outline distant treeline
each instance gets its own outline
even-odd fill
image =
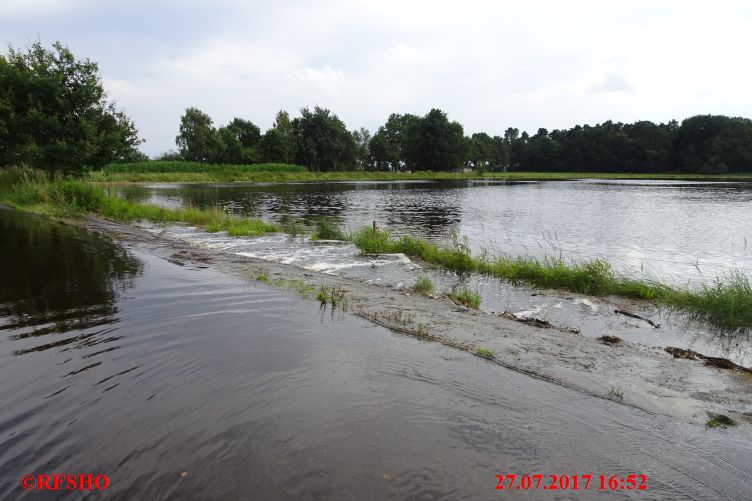
[[[263,134],[252,122],[238,118],[217,129],[208,115],[195,108],[189,108],[181,119],[180,133],[175,140],[180,150],[164,155],[161,159],[179,159],[210,163],[231,163],[278,162],[303,164],[313,171],[349,170],[355,168],[367,170],[447,170],[465,167],[496,171],[504,170],[566,172],[624,172],[647,173],[681,172],[711,174],[752,172],[752,120],[715,115],[698,115],[685,120],[658,124],[648,121],[627,124],[609,121],[595,125],[576,126],[570,129],[549,131],[541,128],[532,136],[515,128],[508,128],[501,137],[479,132],[465,137],[461,123],[449,120],[445,112],[434,108],[424,116],[392,114],[373,136],[364,128],[350,132],[339,118],[328,110],[317,107],[312,110],[303,107],[300,117],[291,120],[287,112],[280,110],[272,127]]]
[[[301,109],[299,117],[291,118],[285,110],[278,113],[272,127],[264,132],[249,120],[237,118],[217,128],[208,114],[190,107],[181,118],[176,143],[179,150],[162,155],[159,159],[230,165],[273,164],[297,164],[315,172],[360,169],[378,171],[413,170],[443,171],[467,167],[485,170],[664,173],[673,172],[718,174],[752,172],[752,120],[707,114],[659,125],[645,120],[629,124],[607,122],[551,131],[540,129],[533,135],[509,127],[502,136],[476,133],[466,137],[462,124],[449,120],[446,113],[435,108],[423,116],[393,113],[373,135],[364,128],[352,131],[331,111],[317,107]],[[24,52],[11,47],[6,55],[0,54],[0,166],[25,165],[53,171],[75,173],[113,163],[141,162],[150,160],[137,149],[141,142],[135,124],[107,98],[95,62],[76,59],[68,48],[57,42],[49,50],[36,41]]]

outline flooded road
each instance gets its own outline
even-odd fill
[[[745,427],[708,430],[531,378],[454,349],[393,333],[347,314],[322,312],[316,303],[199,265],[180,266],[135,247],[126,248],[79,230],[0,209],[0,254],[5,264],[0,276],[0,498],[53,498],[53,493],[24,493],[17,484],[25,473],[85,472],[109,475],[108,497],[123,499],[497,499],[511,494],[494,491],[496,473],[625,475],[644,473],[648,478],[647,492],[557,491],[551,499],[611,496],[653,499],[749,499],[752,495],[752,446]],[[542,493],[515,491],[514,498],[540,498]]]
[[[397,234],[417,235],[447,243],[455,233],[476,253],[505,254],[572,260],[605,258],[620,272],[638,278],[659,281],[681,287],[698,288],[735,269],[752,277],[752,251],[747,239],[752,233],[752,183],[615,180],[597,180],[534,182],[474,181],[453,181],[274,183],[215,185],[161,185],[117,187],[120,196],[173,207],[185,205],[220,206],[233,213],[251,215],[277,221],[331,217],[344,228],[357,229],[374,221]],[[576,329],[586,336],[615,335],[626,340],[656,347],[674,346],[729,360],[752,368],[752,340],[749,332],[723,332],[688,320],[682,315],[627,301],[599,301],[570,294],[557,294],[477,276],[460,276],[417,264],[402,256],[362,257],[353,245],[317,243],[274,234],[260,238],[230,238],[223,234],[208,234],[184,227],[171,227],[167,232],[203,247],[300,266],[309,269],[398,288],[409,288],[421,274],[430,277],[440,294],[465,286],[479,293],[483,310],[535,318],[566,329]],[[646,318],[662,328],[619,314],[614,310],[629,311]]]

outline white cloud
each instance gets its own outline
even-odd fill
[[[109,13],[106,3],[83,9],[83,0],[6,0],[0,8],[0,19],[15,16],[9,42],[25,42],[30,36],[69,43],[77,55],[97,58],[110,94],[129,112],[149,142],[144,146],[151,154],[172,147],[180,115],[186,106],[200,106],[220,124],[241,115],[267,128],[280,107],[295,114],[301,106],[323,105],[332,109],[352,128],[364,126],[374,130],[393,112],[423,113],[439,106],[465,125],[467,133],[483,130],[497,135],[510,125],[533,131],[539,127],[562,128],[587,121],[652,119],[658,122],[704,112],[752,116],[752,104],[747,93],[752,84],[752,67],[745,64],[752,31],[752,7],[745,2],[615,1],[529,2],[392,0],[243,2],[236,0],[218,0],[211,4],[154,4],[134,0],[131,19]],[[94,17],[75,24],[44,22],[51,12],[77,20],[85,12]]]

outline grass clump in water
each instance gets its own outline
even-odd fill
[[[311,239],[314,240],[347,240],[347,237],[343,231],[332,221],[326,217],[316,218],[314,222],[314,230]]]
[[[274,286],[283,289],[291,290],[303,297],[311,298],[316,296],[316,291],[314,287],[301,280],[278,278],[269,282]]]
[[[340,305],[343,310],[347,308],[347,302],[344,291],[339,287],[326,287],[322,285],[315,298],[321,303],[322,308],[330,303],[333,309]]]
[[[706,422],[706,428],[726,428],[730,426],[735,426],[738,424],[733,419],[727,416],[722,414],[718,414],[708,413],[710,417]]]
[[[622,400],[623,400],[623,391],[619,388],[621,387],[611,387],[609,391],[609,396],[615,399]]]
[[[369,227],[365,227],[351,235],[349,239],[358,247],[362,254],[378,254],[395,253],[395,242],[390,238],[390,232],[387,230],[375,230]]]
[[[491,359],[495,357],[496,353],[495,351],[490,349],[479,347],[477,347],[474,353],[482,357]]]
[[[350,235],[349,239],[365,254],[403,253],[458,273],[474,272],[492,276],[517,284],[523,283],[537,287],[563,290],[595,296],[614,296],[645,300],[672,310],[685,312],[694,320],[706,323],[714,328],[731,333],[740,333],[752,328],[752,286],[748,277],[737,270],[723,276],[710,285],[703,285],[697,290],[674,287],[654,281],[631,278],[615,271],[607,261],[601,259],[579,262],[569,262],[561,259],[499,256],[473,256],[465,243],[454,237],[451,244],[444,245],[409,236],[393,238],[388,230],[376,230],[366,227]]]
[[[229,236],[257,236],[273,232],[279,231],[279,228],[275,225],[256,218],[252,219],[228,218],[225,221],[225,228]]]
[[[463,288],[459,290],[453,290],[449,295],[450,299],[458,303],[462,304],[466,306],[474,309],[478,309],[480,305],[481,301],[480,294],[476,291],[472,291],[467,288]]]
[[[734,270],[721,278],[717,278],[712,285],[703,284],[699,291],[673,291],[665,297],[665,302],[674,308],[686,311],[693,320],[703,322],[712,325],[724,326],[727,330],[740,331],[752,326],[752,286],[748,277],[738,270]]]
[[[426,276],[419,276],[416,281],[412,287],[412,290],[418,293],[423,294],[427,294],[433,292],[434,288],[433,282]]]

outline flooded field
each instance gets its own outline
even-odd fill
[[[449,181],[304,183],[240,185],[160,185],[122,188],[123,193],[136,199],[174,206],[190,203],[200,206],[221,206],[235,213],[252,215],[278,221],[287,215],[294,218],[331,217],[348,229],[371,225],[372,221],[397,233],[423,236],[430,239],[447,240],[452,232],[467,238],[475,253],[482,249],[511,255],[560,256],[571,259],[605,258],[615,266],[637,276],[646,276],[679,283],[711,280],[734,267],[752,275],[752,218],[752,184],[667,181],[582,180],[557,182]]]
[[[345,228],[358,228],[375,222],[397,233],[419,235],[436,240],[449,240],[454,232],[465,238],[473,251],[542,257],[551,256],[572,259],[606,258],[623,273],[696,288],[735,268],[748,275],[752,273],[752,249],[746,239],[752,232],[752,185],[740,183],[698,183],[694,182],[585,180],[572,182],[361,182],[240,185],[165,185],[119,188],[122,196],[170,206],[186,205],[219,206],[238,214],[247,214],[277,221],[329,216]],[[587,336],[614,335],[650,346],[676,346],[730,359],[745,366],[752,366],[752,345],[747,334],[727,335],[673,314],[626,301],[601,301],[574,295],[551,294],[482,277],[463,277],[422,266],[402,256],[361,257],[353,245],[329,242],[315,243],[282,235],[253,238],[232,238],[222,234],[209,234],[186,227],[171,227],[165,231],[201,246],[286,263],[399,288],[410,287],[421,274],[431,277],[440,293],[466,286],[481,293],[483,310],[535,317],[565,328],[575,328]],[[617,309],[634,312],[661,326],[660,330],[645,322],[613,312]]]
[[[24,498],[18,480],[26,473],[81,472],[109,475],[108,497],[123,499],[185,498],[336,499],[496,499],[496,473],[647,475],[649,490],[639,496],[651,499],[749,499],[752,495],[752,448],[744,429],[708,430],[525,376],[448,347],[392,333],[344,313],[331,316],[314,302],[200,265],[171,263],[137,246],[124,247],[90,233],[0,209],[0,255],[6,264],[0,274],[0,498]],[[551,498],[631,497],[626,491],[601,492],[565,490]],[[514,497],[537,498],[541,493],[521,491]]]

